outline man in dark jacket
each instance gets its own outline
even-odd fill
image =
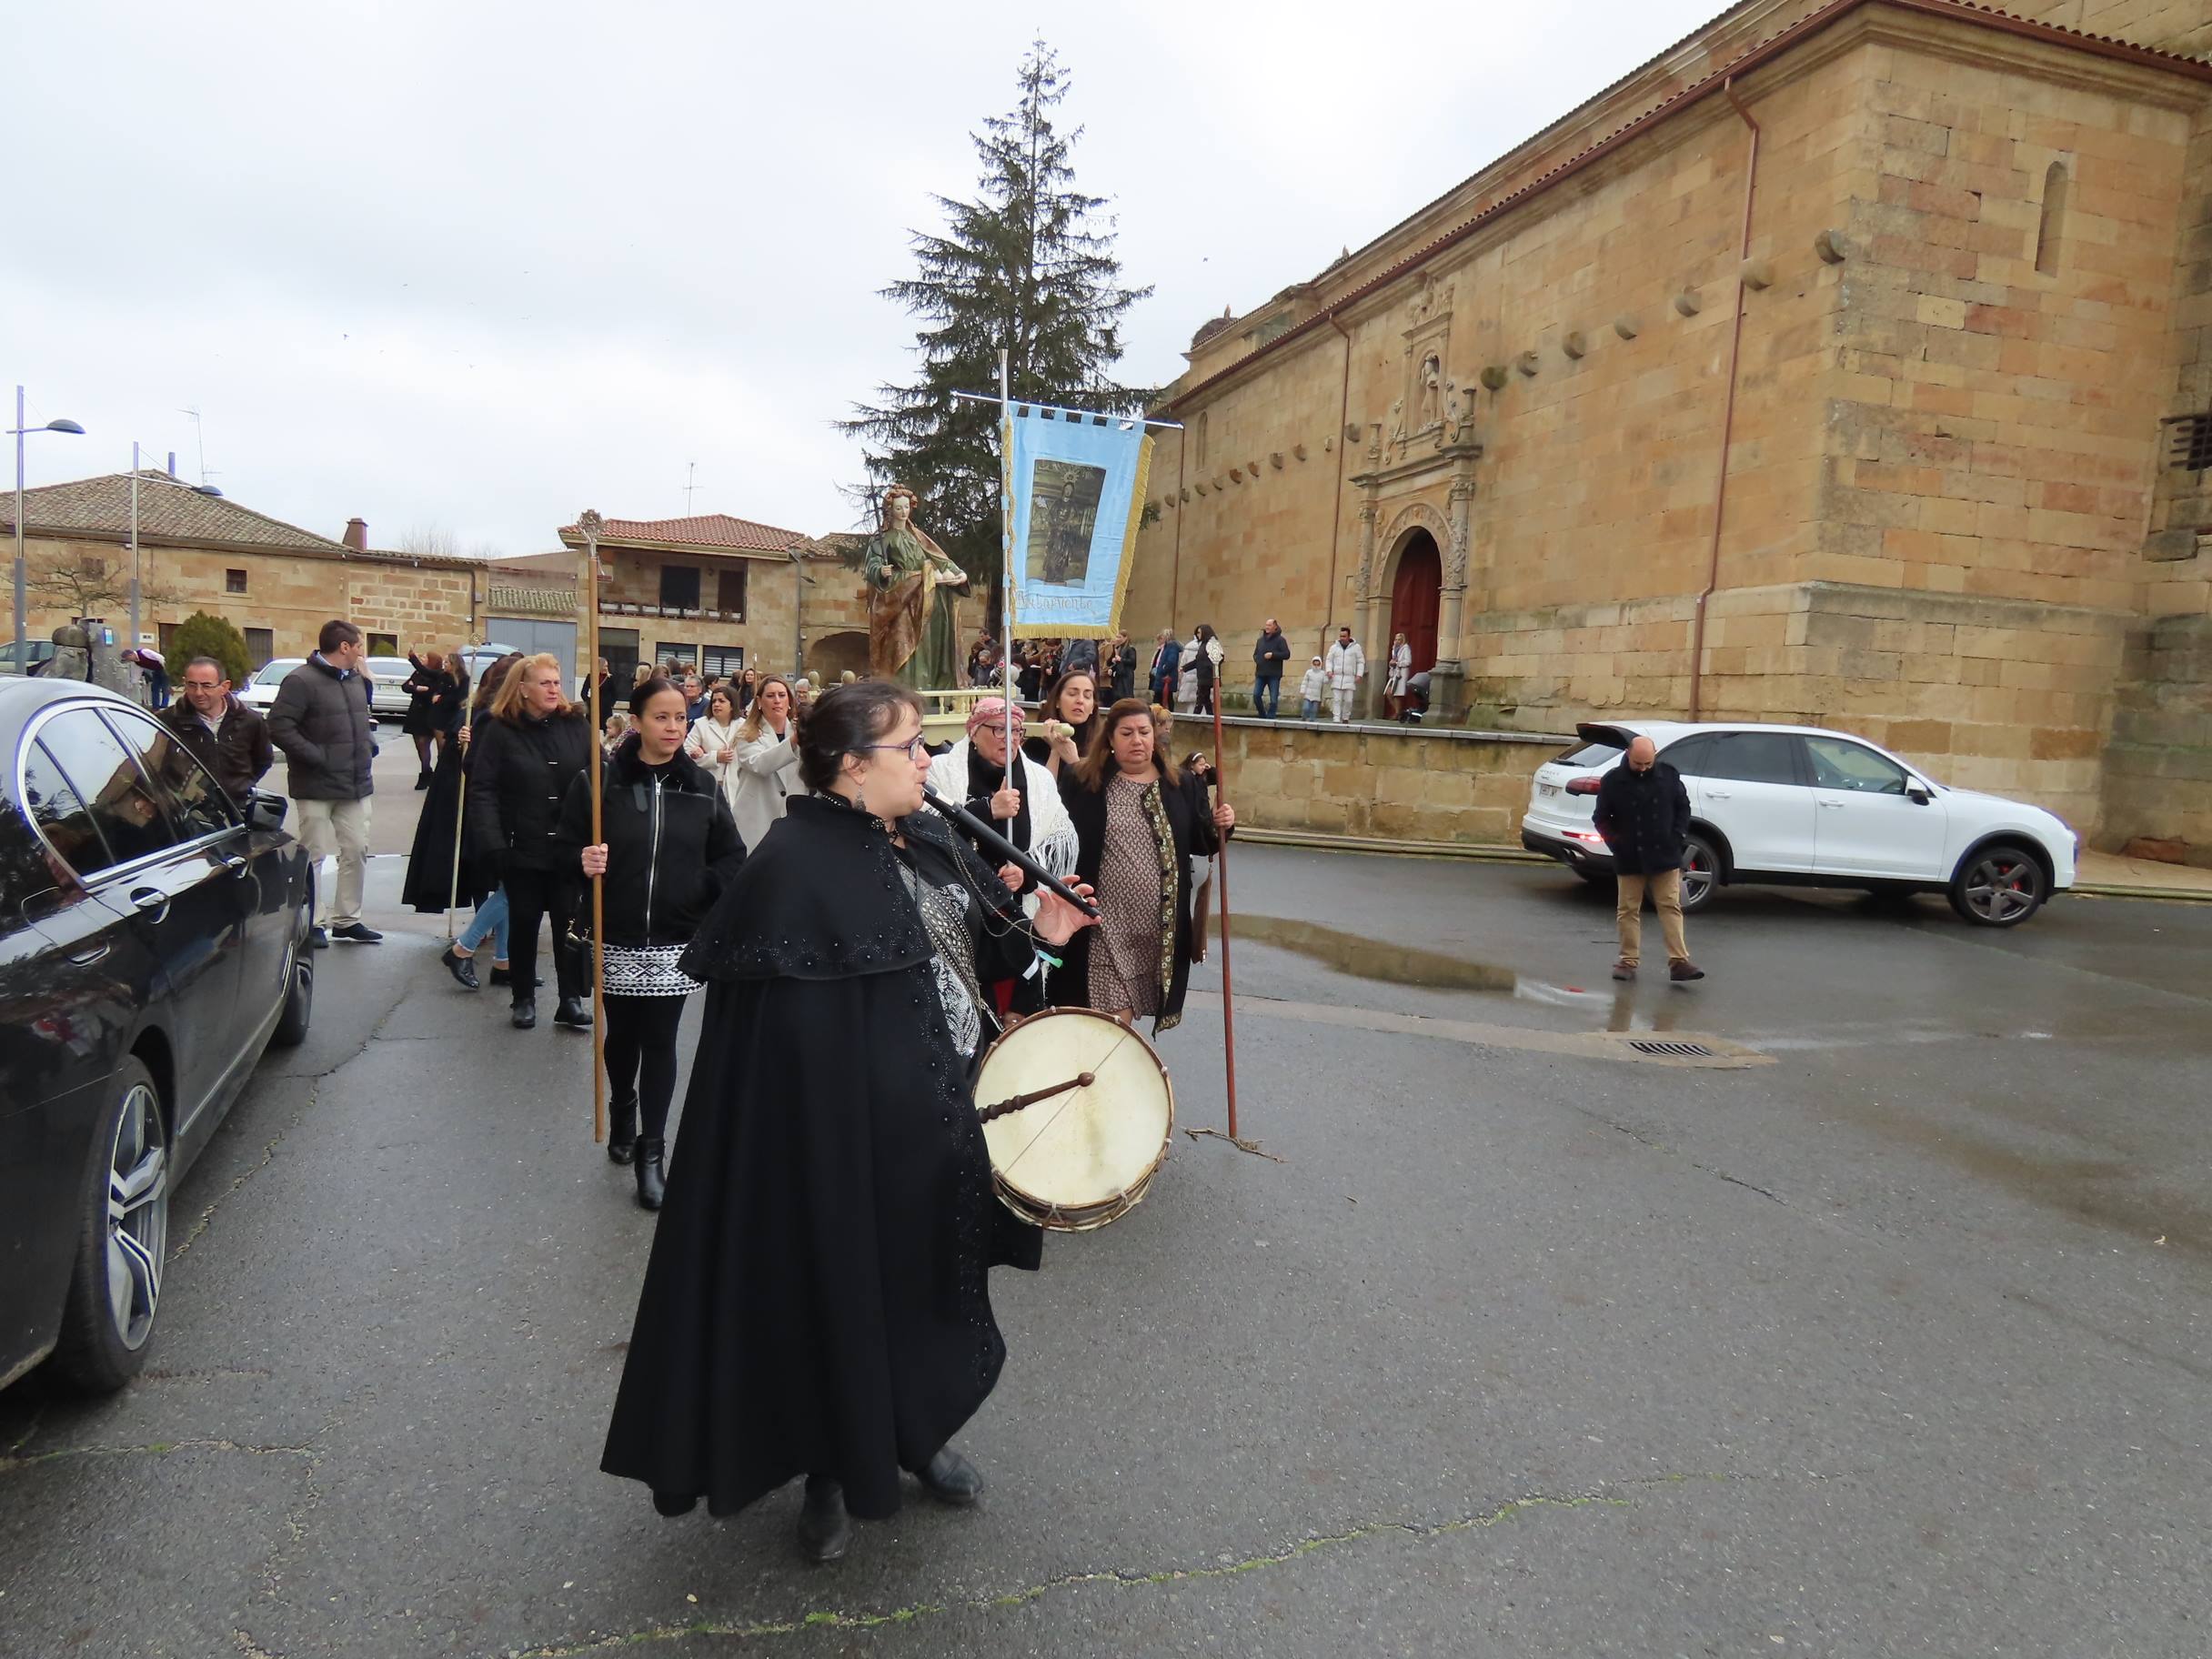
[[[1614,857],[1617,876],[1616,918],[1621,954],[1612,972],[1616,981],[1634,979],[1639,964],[1642,905],[1647,890],[1660,917],[1673,981],[1687,981],[1705,977],[1688,956],[1681,905],[1681,878],[1691,815],[1689,796],[1675,768],[1656,759],[1656,746],[1649,737],[1634,738],[1623,761],[1602,779],[1594,806],[1594,826]]]
[[[156,716],[214,775],[227,795],[243,808],[253,787],[273,764],[273,748],[263,716],[236,699],[222,664],[208,656],[192,658],[183,670],[180,698]]]
[[[287,760],[287,791],[298,809],[297,834],[312,858],[337,857],[337,877],[327,903],[319,882],[317,899],[326,914],[310,937],[315,947],[324,947],[331,937],[359,943],[377,943],[383,936],[361,922],[375,749],[368,682],[360,666],[366,654],[359,628],[335,618],[320,629],[317,650],[282,681],[267,719],[268,736]]]
[[[1252,653],[1255,677],[1253,698],[1254,713],[1260,718],[1274,719],[1279,708],[1281,683],[1284,667],[1290,658],[1290,646],[1275,618],[1266,619]]]

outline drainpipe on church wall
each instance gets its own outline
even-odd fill
[[[1724,78],[1722,92],[1748,128],[1749,137],[1732,333],[1728,357],[1725,394],[1713,502],[1713,526],[1705,581],[1695,601],[1691,657],[1688,719],[1697,722],[1703,715],[1703,672],[1707,616],[1717,586],[1741,346],[1747,292],[1743,267],[1750,254],[1761,128],[1736,94],[1733,75]]]
[[[1315,650],[1324,653],[1334,634],[1334,607],[1338,596],[1337,577],[1344,480],[1344,464],[1349,444],[1347,436],[1349,375],[1352,352],[1352,338],[1332,308],[1326,313],[1329,322],[1343,338],[1344,347],[1339,417],[1333,438],[1340,457],[1336,490],[1332,502],[1332,532],[1330,562],[1324,600],[1324,618]]]

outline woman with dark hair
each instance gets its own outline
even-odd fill
[[[1095,738],[1100,724],[1097,677],[1089,669],[1071,669],[1056,679],[1043,700],[1040,719],[1044,730],[1023,740],[1024,755],[1059,778],[1074,769]]]
[[[929,763],[918,697],[880,678],[830,689],[799,723],[801,794],[718,901],[680,964],[709,986],[677,1160],[658,1225],[601,1467],[648,1484],[661,1513],[732,1513],[798,1476],[807,1477],[799,1541],[812,1560],[836,1560],[850,1543],[851,1517],[887,1518],[900,1505],[902,1469],[945,1503],[973,1503],[982,1479],[949,1442],[990,1393],[1006,1356],[985,1282],[989,1265],[1038,1266],[1041,1236],[999,1204],[970,1087],[971,1071],[996,1028],[979,984],[1032,961],[1037,942],[1064,944],[1084,919],[1049,892],[1020,901],[964,843],[921,800]]]
[[[1210,714],[1213,709],[1219,674],[1225,652],[1210,624],[1202,623],[1196,628],[1193,638],[1193,668],[1196,694],[1194,713]]]
[[[1211,856],[1234,827],[1232,808],[1209,805],[1203,782],[1176,768],[1172,756],[1157,747],[1151,706],[1134,699],[1117,702],[1108,713],[1102,735],[1061,786],[1078,838],[1077,877],[1098,890],[1100,926],[1076,937],[1051,984],[1054,999],[1128,1019],[1151,1014],[1156,1034],[1179,1024],[1195,948],[1189,890],[1191,860]]]
[[[430,789],[441,707],[454,696],[455,677],[445,669],[443,654],[433,649],[419,655],[409,653],[410,673],[399,689],[409,695],[409,704],[402,721],[402,731],[413,740],[418,756],[417,791]]]
[[[468,705],[468,682],[461,679],[449,698],[452,740],[443,744],[418,818],[403,880],[401,900],[417,912],[442,912],[455,905],[471,905],[477,913],[467,930],[439,959],[460,985],[472,991],[481,987],[471,958],[486,937],[495,939],[494,984],[502,982],[507,968],[507,907],[496,871],[463,845],[456,870],[458,808],[467,780],[466,725],[459,718]],[[478,715],[521,657],[511,653],[487,667],[475,690]]]
[[[523,659],[503,683],[474,739],[468,771],[467,831],[472,849],[499,873],[510,908],[511,1022],[518,1029],[534,1028],[537,946],[540,923],[550,915],[558,998],[555,1023],[581,1030],[591,1026],[581,955],[571,937],[580,896],[573,856],[565,856],[558,840],[559,809],[571,781],[599,759],[597,735],[588,729],[587,709],[566,699],[560,660],[549,652]]]
[[[658,1211],[663,1200],[666,1128],[677,1072],[677,1037],[686,997],[700,984],[682,971],[679,960],[702,917],[747,856],[725,797],[714,779],[686,752],[686,703],[681,689],[656,679],[634,689],[628,706],[635,724],[604,765],[600,842],[590,844],[590,789],[587,775],[571,780],[562,804],[559,832],[563,844],[577,850],[583,876],[603,878],[599,946],[604,979],[605,1059],[611,1091],[608,1158],[618,1165],[634,1161],[638,1204]]]

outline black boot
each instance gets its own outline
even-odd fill
[[[804,1506],[798,1524],[798,1537],[802,1553],[812,1562],[828,1564],[841,1558],[850,1545],[854,1530],[843,1502],[841,1485],[827,1477],[809,1475],[806,1482]]]
[[[589,1029],[593,1021],[592,1013],[588,1003],[580,997],[562,996],[558,1000],[554,1019],[555,1024],[578,1029]]]
[[[637,1095],[630,1093],[618,1096],[609,1102],[609,1131],[608,1144],[608,1155],[613,1163],[623,1165],[630,1163],[636,1149],[638,1103]]]
[[[525,1030],[534,1029],[537,1021],[535,1000],[529,997],[515,1000],[511,1007],[510,1021],[515,1029]]]
[[[429,789],[432,780],[432,773],[427,769],[420,771],[415,789],[418,791]]]
[[[635,1147],[635,1170],[638,1205],[645,1210],[656,1212],[661,1208],[665,1193],[665,1139],[644,1138],[638,1141]]]

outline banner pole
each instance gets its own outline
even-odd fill
[[[1231,969],[1230,916],[1227,871],[1227,836],[1221,834],[1216,857],[1221,887],[1220,906],[1228,1132],[1232,1142],[1238,1138],[1237,1099],[1234,1051],[1232,978]],[[1222,766],[1222,700],[1218,682],[1214,689],[1212,715],[1214,739],[1213,766],[1217,805],[1226,803],[1226,779]],[[1202,651],[1210,641],[1202,643]]]
[[[598,586],[598,537],[603,522],[596,510],[587,509],[578,517],[584,540],[588,651],[587,685],[591,761],[588,769],[591,844],[603,844],[603,789],[604,757],[601,751],[601,715],[599,707]],[[591,939],[593,1070],[593,1139],[599,1145],[608,1138],[606,1094],[604,982],[602,946],[604,927],[603,877],[591,877]]]
[[[1001,455],[1001,567],[1003,629],[1002,665],[1005,682],[1006,780],[1019,789],[1014,735],[1014,683],[1012,664],[1014,588],[1011,568],[1013,555],[1011,538],[1012,512],[1012,433],[1010,391],[1010,350],[1001,348],[1000,383]]]

